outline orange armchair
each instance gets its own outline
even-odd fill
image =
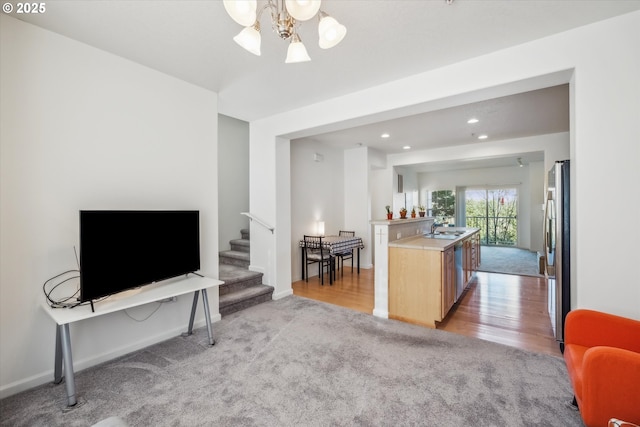
[[[579,309],[568,312],[565,323],[565,342],[564,357],[570,379],[581,416],[586,426],[606,426],[612,417],[640,425],[640,321],[586,309]]]

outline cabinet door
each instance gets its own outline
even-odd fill
[[[474,237],[476,245],[475,260],[475,269],[476,271],[479,267],[481,262],[481,245],[480,232],[476,233]]]
[[[455,285],[455,260],[454,249],[450,248],[442,253],[442,279],[442,318],[444,318],[455,302],[455,296],[456,292]]]
[[[466,288],[467,283],[469,282],[473,273],[473,266],[472,247],[471,238],[467,238],[463,243],[463,270],[464,274],[463,285]]]
[[[405,321],[434,328],[435,322],[441,320],[441,279],[442,263],[441,252],[425,250],[389,247],[389,274],[388,278],[389,306],[389,318]]]

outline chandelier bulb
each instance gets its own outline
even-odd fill
[[[323,49],[332,48],[341,42],[345,37],[347,30],[345,26],[340,24],[337,20],[324,12],[320,12],[319,17],[318,31],[319,35],[319,46]]]
[[[285,4],[287,12],[295,19],[299,21],[304,21],[308,20],[312,18],[316,15],[319,10],[321,4],[321,0],[286,0]]]
[[[306,62],[311,60],[307,52],[305,47],[297,33],[293,33],[290,44],[288,48],[287,55],[285,63],[291,63]]]
[[[245,28],[237,35],[232,39],[239,45],[251,53],[257,56],[261,56],[261,41],[260,26],[257,20],[253,25]]]
[[[239,24],[245,27],[251,26],[256,21],[257,5],[257,0],[224,0],[223,2],[225,9],[232,19]]]

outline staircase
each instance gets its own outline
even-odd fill
[[[219,280],[226,282],[219,286],[219,311],[222,316],[230,314],[260,303],[272,300],[273,287],[262,284],[262,273],[248,271],[250,260],[250,249],[249,230],[243,229],[241,233],[242,239],[230,240],[231,250],[219,252]]]

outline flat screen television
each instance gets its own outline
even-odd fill
[[[85,302],[95,300],[115,293],[200,270],[199,219],[199,211],[159,211],[81,210],[80,215],[80,301]]]

